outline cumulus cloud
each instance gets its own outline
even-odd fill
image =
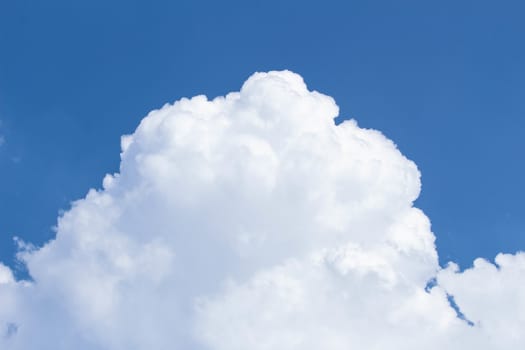
[[[0,349],[201,349],[206,350],[313,349],[513,349],[525,343],[520,331],[525,326],[524,254],[498,256],[495,264],[478,259],[472,269],[461,272],[452,264],[441,270],[428,217],[412,205],[420,190],[420,174],[415,164],[403,156],[393,143],[378,131],[360,128],[352,119],[335,126],[338,109],[333,98],[308,89],[300,75],[286,71],[253,74],[238,91],[209,101],[204,95],[181,100],[148,114],[132,135],[123,136],[120,173],[105,176],[102,189],[91,191],[58,219],[56,238],[40,248],[22,244],[19,259],[27,265],[32,281],[16,281],[8,267],[0,264]]]

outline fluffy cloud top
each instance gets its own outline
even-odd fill
[[[420,192],[420,175],[414,163],[404,157],[393,143],[376,130],[361,129],[353,119],[335,126],[338,108],[332,98],[307,88],[300,75],[284,71],[253,74],[239,91],[209,101],[204,95],[181,100],[152,112],[143,119],[134,134],[123,137],[120,173],[105,176],[102,190],[92,190],[59,219],[55,239],[39,249],[24,244],[18,256],[27,266],[33,281],[16,281],[8,267],[0,264],[0,348],[22,350],[45,349],[200,349],[204,350],[435,349],[513,349],[524,346],[525,308],[525,255],[499,255],[494,264],[478,259],[472,269],[460,273],[455,265],[440,269],[428,218],[412,204]]]

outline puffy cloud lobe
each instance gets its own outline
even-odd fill
[[[494,264],[482,259],[476,259],[472,268],[459,272],[457,265],[451,264],[439,273],[438,278],[439,283],[452,295],[461,307],[463,313],[480,329],[487,334],[490,348],[509,349],[522,347],[525,342],[525,336],[522,331],[525,327],[525,286],[524,282],[525,270],[525,253],[517,253],[516,255],[500,254],[496,257]]]
[[[14,280],[10,269],[0,264],[0,348],[5,349],[207,349],[211,350],[260,349],[421,349],[461,348],[506,349],[525,343],[518,330],[524,324],[518,308],[505,309],[502,300],[522,306],[524,293],[520,284],[524,276],[522,255],[500,255],[494,265],[479,259],[471,270],[459,273],[452,265],[441,271],[428,218],[412,204],[420,192],[420,175],[416,166],[399,152],[394,144],[377,131],[360,128],[353,119],[336,126],[337,106],[331,97],[307,89],[301,77],[288,71],[253,74],[238,91],[209,101],[204,95],[181,100],[151,112],[132,135],[123,136],[120,173],[105,176],[102,190],[92,190],[58,220],[56,238],[38,250],[26,245],[19,255],[33,278],[32,282]],[[449,300],[452,296],[473,326],[458,317]],[[432,288],[426,286],[430,279],[437,281]]]

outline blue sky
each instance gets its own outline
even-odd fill
[[[252,72],[286,68],[301,73],[310,87],[335,97],[344,118],[355,117],[361,126],[379,129],[397,143],[402,152],[417,163],[422,173],[423,191],[416,204],[431,218],[442,263],[451,259],[466,268],[476,256],[491,258],[498,253],[525,249],[523,161],[524,137],[525,47],[521,44],[525,34],[524,5],[517,1],[348,1],[344,2],[272,1],[207,2],[159,1],[151,2],[123,1],[74,3],[70,1],[5,1],[0,4],[0,134],[6,140],[0,149],[0,260],[12,265],[14,252],[13,235],[38,245],[52,237],[58,211],[68,208],[70,201],[83,197],[89,187],[100,187],[103,174],[118,170],[120,135],[132,132],[149,110],[182,97],[203,93],[211,97],[237,89]]]

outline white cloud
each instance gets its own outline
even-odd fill
[[[0,264],[0,349],[207,349],[212,350],[309,349],[514,349],[525,342],[519,331],[525,326],[523,317],[525,264],[522,254],[498,256],[498,267],[480,260],[473,269],[460,273],[451,266],[441,271],[428,218],[412,205],[420,190],[420,175],[416,166],[399,152],[394,144],[377,131],[359,128],[355,121],[333,124],[339,110],[332,98],[308,89],[300,76],[287,71],[253,74],[239,91],[209,101],[204,95],[182,100],[152,112],[144,118],[133,135],[123,136],[120,173],[105,176],[102,190],[92,190],[59,219],[56,239],[38,250],[24,244],[19,256],[27,265],[34,282],[15,282],[9,269]],[[448,302],[452,296],[461,310],[457,311]],[[461,311],[473,325],[456,315]],[[432,289],[426,283],[434,278]]]

